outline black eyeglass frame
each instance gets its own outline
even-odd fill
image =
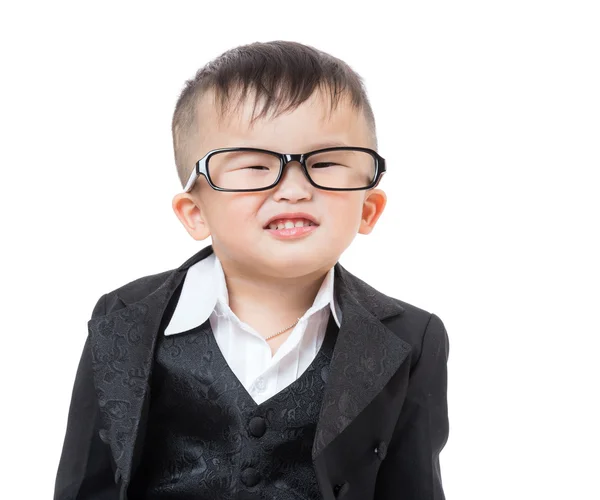
[[[269,190],[276,186],[282,178],[284,169],[289,162],[296,161],[300,163],[305,176],[311,185],[319,189],[331,191],[349,191],[366,190],[376,187],[382,176],[386,171],[385,159],[375,151],[369,148],[357,147],[342,146],[319,149],[305,153],[294,154],[286,153],[280,153],[264,149],[247,147],[236,147],[220,148],[209,151],[204,157],[197,161],[195,167],[188,180],[183,192],[190,192],[199,176],[203,175],[207,180],[212,189],[225,192],[255,192]],[[273,155],[280,159],[280,167],[278,175],[275,181],[270,185],[262,188],[242,189],[230,189],[218,187],[212,182],[207,167],[209,159],[216,154],[222,152],[235,152],[238,151],[247,151],[264,153]],[[308,172],[306,165],[306,160],[315,154],[333,151],[341,151],[346,150],[364,152],[369,154],[374,158],[376,170],[372,182],[368,185],[364,187],[354,188],[334,188],[321,186],[315,183]]]

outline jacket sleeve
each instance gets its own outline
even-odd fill
[[[54,500],[118,500],[118,488],[114,480],[114,475],[109,447],[99,439],[99,421],[100,415],[97,396],[94,387],[89,336],[85,343],[75,379],[69,412],[65,437],[55,483]],[[96,304],[92,317],[105,313],[105,294]]]
[[[439,454],[447,442],[449,430],[447,399],[447,362],[449,354],[449,340],[444,324],[435,314],[431,314],[423,336],[421,353],[411,372],[406,398],[385,457],[381,464],[376,483],[375,500],[444,500],[439,459]]]

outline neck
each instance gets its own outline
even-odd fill
[[[328,269],[322,269],[308,275],[286,278],[267,276],[251,273],[236,266],[233,262],[221,261],[226,281],[230,307],[239,319],[247,323],[263,334],[267,335],[286,327],[300,317],[311,307],[318,292],[326,276]]]

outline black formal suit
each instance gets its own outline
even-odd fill
[[[447,382],[448,336],[441,320],[435,315],[379,292],[349,272],[338,263],[335,267],[335,292],[343,316],[331,360],[312,451],[312,459],[323,499],[368,500],[444,500],[438,455],[448,439]],[[151,393],[150,378],[158,332],[163,326],[163,314],[174,292],[182,282],[189,267],[212,253],[209,245],[176,269],[136,280],[101,297],[95,307],[88,325],[88,334],[75,380],[65,439],[55,485],[55,500],[91,500],[126,499],[128,486],[139,462],[144,439]]]

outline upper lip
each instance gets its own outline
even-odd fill
[[[269,219],[267,223],[265,224],[264,228],[266,228],[273,222],[277,220],[303,219],[309,220],[318,226],[318,223],[314,216],[310,215],[310,214],[298,212],[293,213],[281,213],[276,215]]]

